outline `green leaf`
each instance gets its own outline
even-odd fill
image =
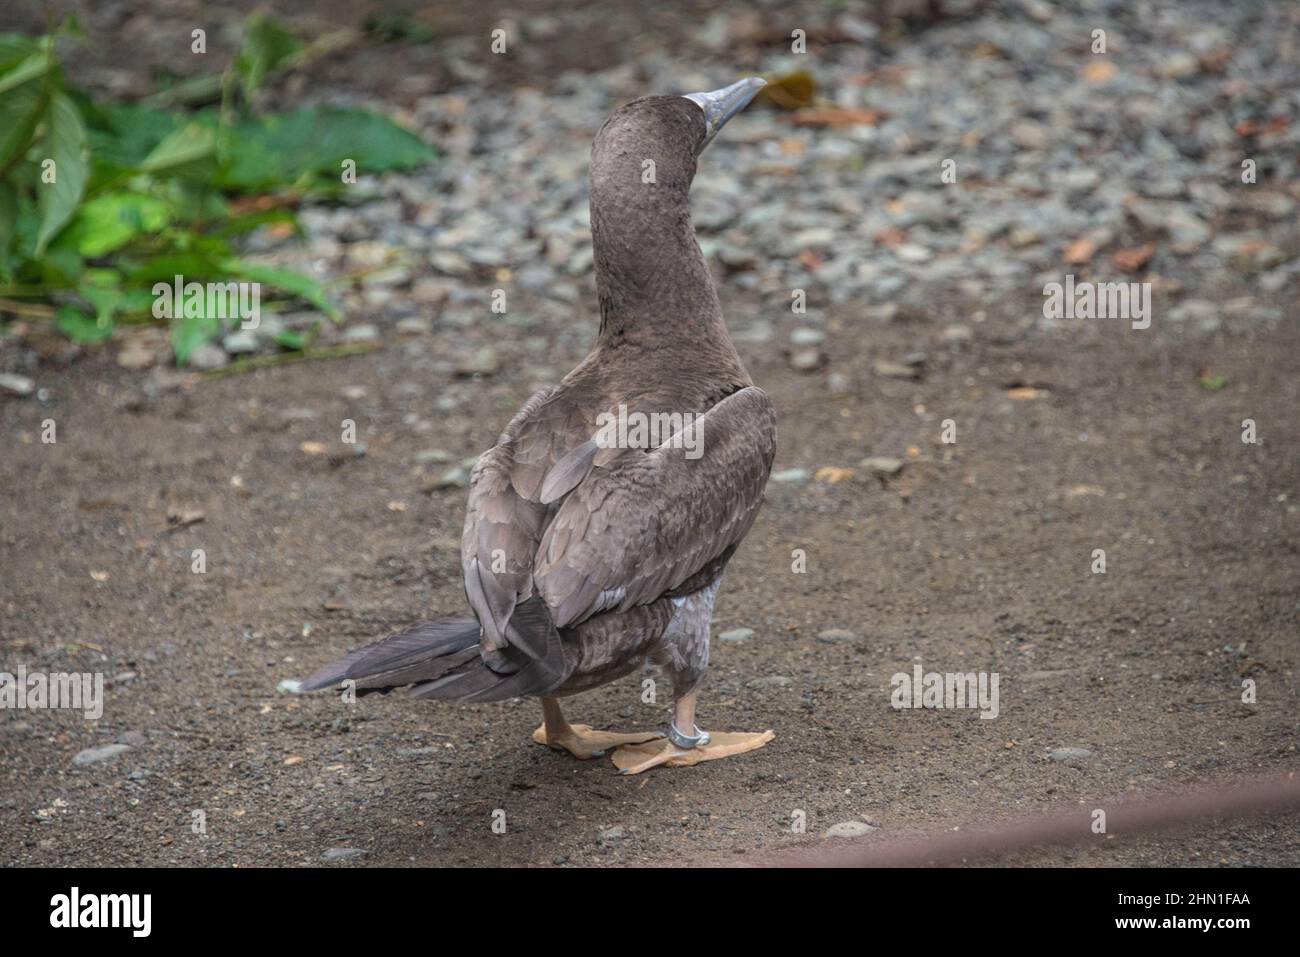
[[[19,63],[42,49],[39,43],[27,37],[16,34],[0,34],[0,74],[6,73]]]
[[[362,175],[414,168],[434,160],[436,152],[419,137],[385,117],[362,110],[326,107],[315,107],[237,124],[231,131],[231,141],[216,183],[222,188],[249,191],[267,190],[321,175],[339,182],[344,160],[353,159]]]
[[[86,150],[86,130],[75,104],[64,94],[56,93],[51,99],[46,119],[47,130],[42,145],[43,159],[53,159],[55,182],[41,184],[37,199],[42,219],[37,238],[35,253],[39,258],[52,237],[58,233],[73,215],[83,195],[89,172]]]
[[[229,257],[229,249],[223,242],[218,249],[206,242],[195,242],[189,249],[177,250],[154,256],[137,264],[128,270],[127,286],[151,286],[157,281],[172,282],[177,274],[188,280],[214,281],[227,275],[225,265]]]
[[[96,160],[117,168],[132,169],[139,167],[158,147],[165,138],[183,125],[183,118],[169,112],[131,104],[98,104],[82,101],[83,114],[89,129],[91,150]]]
[[[304,349],[307,343],[307,336],[303,333],[290,330],[284,330],[275,336],[274,341],[283,348],[294,351],[300,351]]]
[[[242,281],[260,282],[286,293],[303,299],[335,321],[340,318],[340,313],[330,300],[324,286],[307,275],[287,270],[236,263],[230,263],[230,274],[238,276]]]
[[[100,195],[84,203],[69,230],[79,253],[85,257],[96,258],[120,248],[139,236],[160,231],[169,223],[169,210],[166,202],[144,194],[131,192],[114,192]]]
[[[0,251],[8,250],[15,234],[18,215],[18,198],[16,189],[10,184],[0,179]]]
[[[216,139],[214,131],[208,126],[197,123],[190,123],[164,137],[141,163],[139,167],[142,172],[157,174],[175,174],[183,167],[205,166],[203,173],[210,173],[211,163],[216,154]]]
[[[43,76],[51,69],[52,61],[45,51],[39,51],[28,56],[0,75],[0,96],[32,80]]]
[[[121,289],[111,286],[105,286],[97,285],[92,282],[83,282],[78,289],[79,294],[95,307],[97,325],[110,331],[114,324],[114,317],[122,301],[123,295]]]
[[[55,326],[62,332],[75,342],[90,344],[101,342],[110,337],[113,331],[111,321],[106,325],[101,325],[100,321],[77,306],[66,304],[58,308],[55,315]]]
[[[16,158],[22,156],[30,146],[42,113],[44,102],[43,91],[38,83],[28,83],[0,96],[0,168],[7,166]]]
[[[241,80],[246,100],[250,99],[263,82],[265,77],[301,48],[301,43],[279,23],[269,16],[258,14],[250,18],[241,50],[236,59],[235,68]]]

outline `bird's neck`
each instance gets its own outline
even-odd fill
[[[711,274],[696,240],[686,195],[662,194],[654,204],[619,202],[623,197],[611,197],[607,203],[593,200],[591,213],[597,286],[602,315],[598,343],[607,348],[650,348],[671,353],[703,349],[706,355],[715,352],[734,355]]]

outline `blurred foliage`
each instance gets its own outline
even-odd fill
[[[77,342],[97,342],[109,337],[118,323],[154,321],[152,283],[182,275],[187,282],[261,282],[265,298],[302,299],[332,318],[338,315],[321,283],[302,273],[254,266],[237,256],[236,237],[263,226],[299,231],[293,208],[303,196],[339,195],[345,159],[367,174],[414,168],[432,160],[436,153],[418,137],[384,117],[358,109],[315,107],[262,116],[252,109],[253,97],[269,76],[301,56],[302,44],[276,21],[258,14],[248,21],[241,50],[220,80],[221,105],[186,113],[139,104],[99,103],[67,85],[53,48],[59,35],[80,36],[75,20],[43,39],[0,34],[0,297],[51,302],[57,328]],[[225,331],[219,316],[187,315],[171,319],[171,339],[179,364],[195,347]],[[304,337],[286,334],[280,344],[301,349]]]

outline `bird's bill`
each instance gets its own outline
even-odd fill
[[[766,83],[762,78],[750,77],[714,91],[684,94],[685,98],[697,104],[704,112],[706,120],[706,134],[699,148],[700,152],[709,144],[720,129],[731,119],[743,110]]]

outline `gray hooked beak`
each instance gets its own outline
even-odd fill
[[[697,104],[704,111],[707,131],[698,151],[703,151],[722,127],[749,104],[760,89],[766,85],[766,80],[756,77],[751,77],[739,81],[723,88],[708,92],[684,94],[685,98]]]

